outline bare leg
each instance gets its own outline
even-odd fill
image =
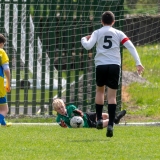
[[[96,104],[96,110],[97,120],[101,120],[102,118],[102,113],[104,102],[104,96],[105,86],[101,87],[98,87],[97,85],[96,92],[95,102]]]
[[[105,119],[107,120],[103,120],[103,128],[107,127],[108,125],[108,123],[109,119]]]
[[[105,86],[99,87],[97,85],[96,89],[96,93],[95,102],[97,104],[104,105],[104,96]]]
[[[108,87],[107,94],[108,105],[109,104],[117,104],[116,100],[116,96],[117,90],[116,89],[112,89]]]
[[[102,116],[103,120],[109,119],[109,115],[106,113],[102,113]]]
[[[0,105],[0,114],[3,114],[1,115],[6,116],[8,112],[8,105],[6,104],[2,104],[4,105]]]
[[[6,104],[2,104],[4,105],[0,105],[0,123],[2,126],[6,126],[5,117],[7,115],[8,111],[8,105]]]

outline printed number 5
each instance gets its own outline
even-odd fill
[[[104,43],[106,43],[107,41],[108,45],[109,46],[103,45],[103,48],[108,49],[112,47],[112,41],[107,38],[112,38],[112,36],[105,36],[104,39]]]

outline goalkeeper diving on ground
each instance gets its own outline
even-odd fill
[[[81,116],[83,118],[84,122],[83,128],[96,128],[96,124],[97,120],[96,113],[94,112],[87,112],[85,113],[80,110],[74,105],[68,105],[66,106],[62,99],[56,98],[55,100],[54,98],[52,105],[53,109],[57,112],[56,122],[62,127],[67,128],[72,128],[72,126],[70,124],[70,120],[75,116]],[[127,111],[123,110],[122,111],[118,113],[115,117],[114,122],[115,124],[119,124],[121,118],[125,116],[126,112]],[[103,127],[107,127],[108,125],[109,118],[107,113],[102,113],[103,120]]]

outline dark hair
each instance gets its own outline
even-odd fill
[[[4,38],[3,34],[0,34],[0,43],[5,43],[6,41],[5,36]]]
[[[114,14],[110,11],[107,11],[103,13],[102,16],[102,21],[105,25],[106,24],[110,25],[114,22],[115,18]]]

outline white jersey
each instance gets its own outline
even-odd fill
[[[136,50],[136,49],[132,43],[126,35],[121,31],[114,28],[110,26],[103,26],[103,27],[99,29],[94,31],[91,36],[89,40],[87,42],[87,38],[85,37],[82,38],[81,41],[82,44],[85,49],[90,50],[96,43],[96,55],[94,59],[95,59],[95,66],[102,65],[110,64],[114,64],[121,65],[120,42],[121,43],[130,51],[130,52],[134,58],[136,63],[136,65],[141,65],[140,59]]]

